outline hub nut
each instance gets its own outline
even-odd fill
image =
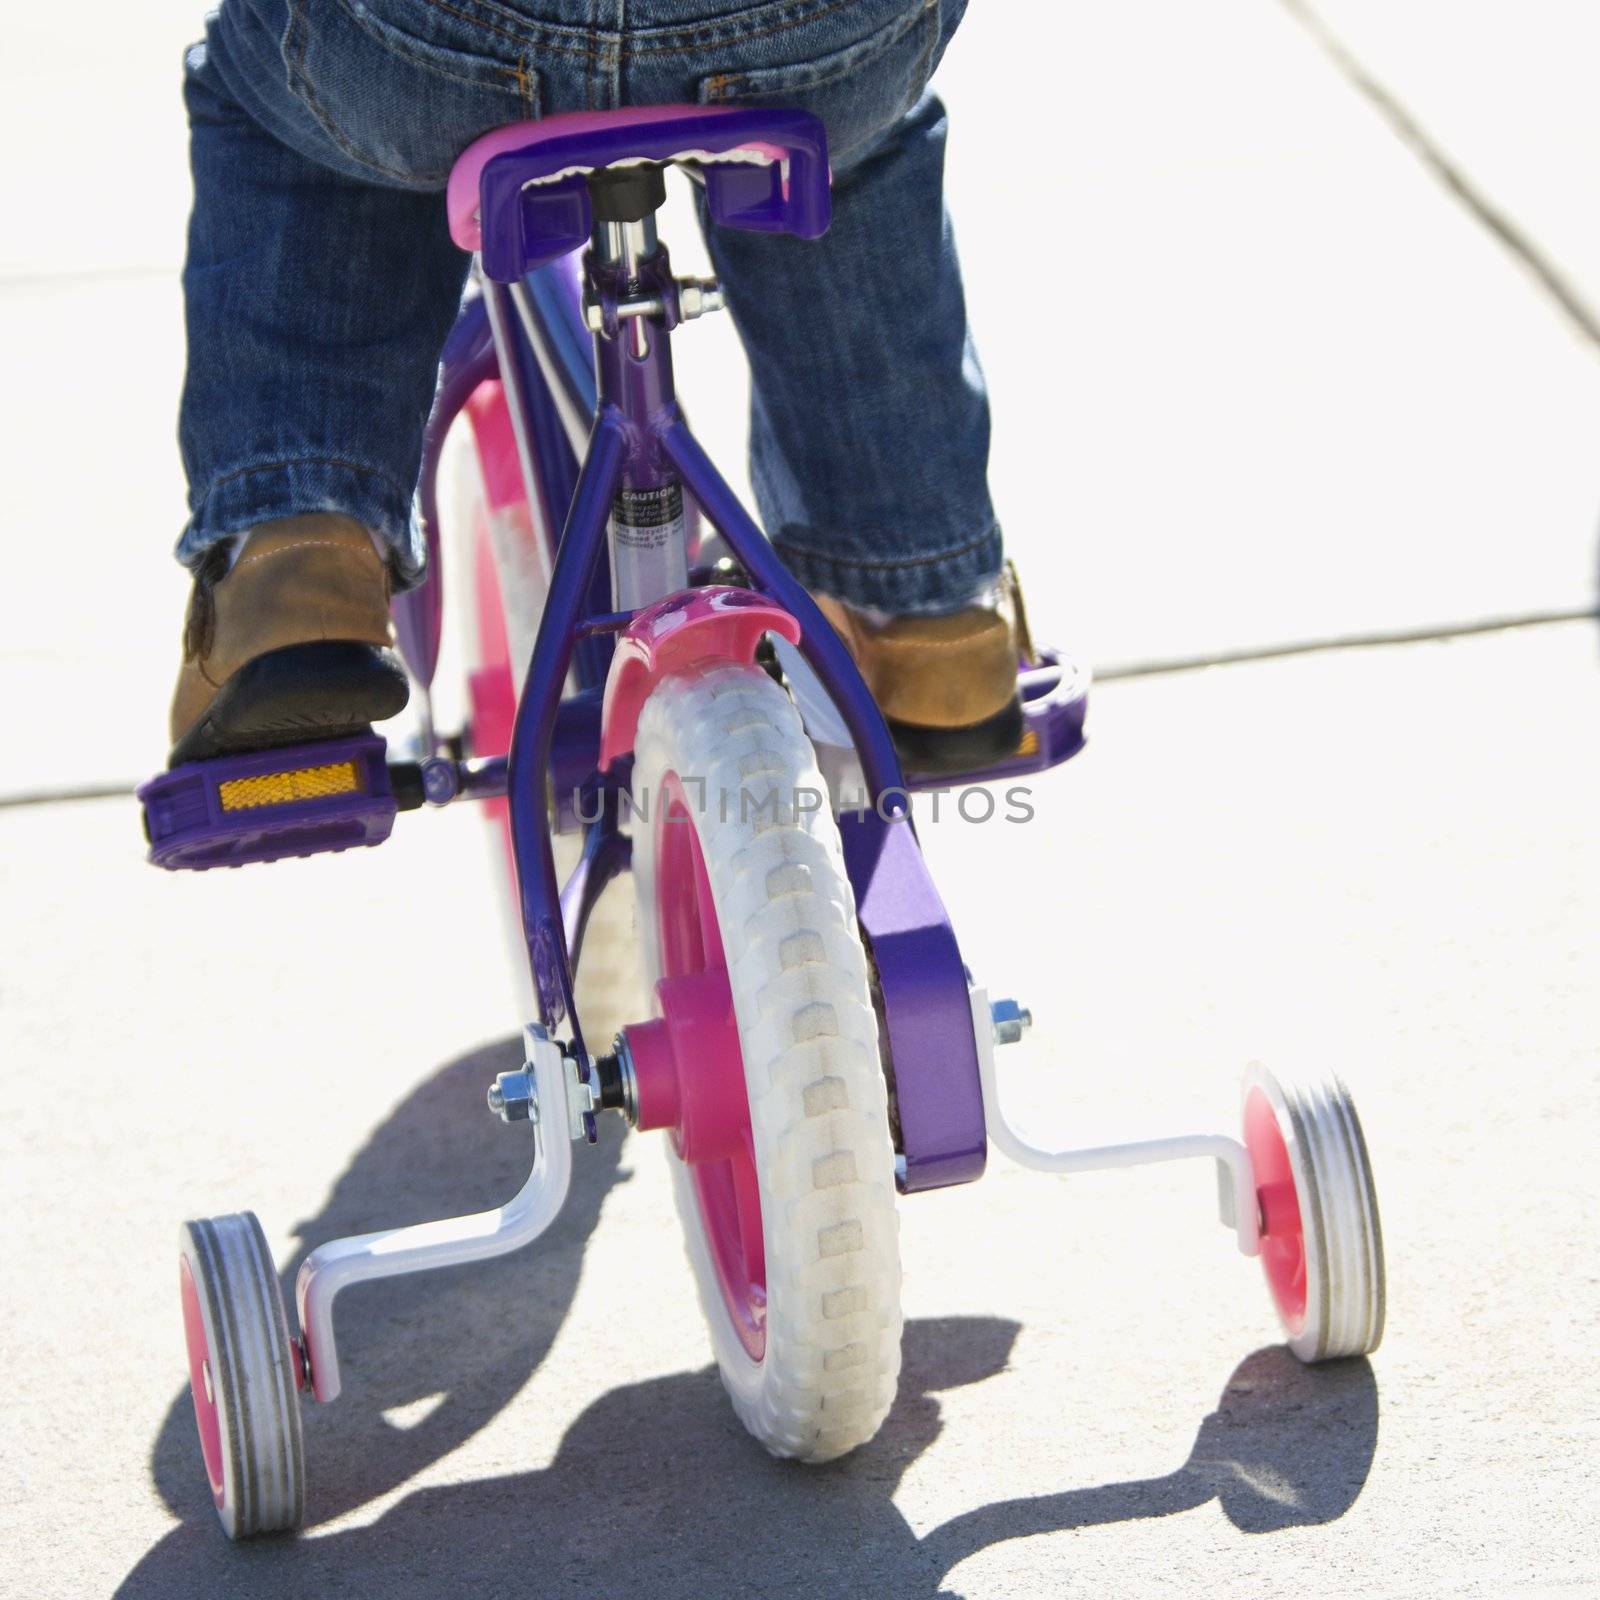
[[[992,1002],[990,1007],[994,1039],[997,1045],[1005,1045],[1019,1042],[1032,1025],[1031,1012],[1014,999],[1000,999]]]
[[[526,1120],[538,1122],[537,1094],[533,1074],[526,1068],[499,1074],[487,1092],[487,1106],[507,1123]]]

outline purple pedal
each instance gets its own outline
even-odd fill
[[[953,783],[980,784],[1040,773],[1071,758],[1084,748],[1089,686],[1089,675],[1055,649],[1040,649],[1037,662],[1020,668],[1018,682],[1024,718],[1024,735],[1016,753],[983,768],[957,774],[930,775],[913,771],[907,775],[908,788],[916,790],[948,789]]]
[[[370,734],[184,764],[150,779],[136,791],[143,805],[151,862],[167,869],[204,870],[381,844],[389,835],[398,806],[390,783],[383,738]]]
[[[1029,772],[1046,770],[1071,758],[1084,748],[1089,686],[1089,674],[1053,648],[1039,649],[1037,662],[1018,673],[1025,720],[1024,740],[1015,760],[1018,766],[994,773],[996,777],[1010,775],[1011,770]]]

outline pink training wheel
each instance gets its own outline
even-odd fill
[[[1242,1131],[1255,1174],[1263,1269],[1291,1350],[1303,1361],[1314,1362],[1371,1353],[1381,1341],[1385,1314],[1385,1266],[1376,1199],[1364,1138],[1349,1092],[1337,1077],[1286,1085],[1259,1067],[1245,1075]]]
[[[249,1212],[183,1224],[180,1233],[180,1293],[192,1397],[203,1460],[212,1496],[225,1532],[236,1539],[300,1526],[304,1511],[305,1474],[298,1392],[305,1379],[290,1333],[272,1257],[257,1218]]]

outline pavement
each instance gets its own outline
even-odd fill
[[[1035,785],[1029,825],[924,818],[926,843],[971,965],[1039,1019],[1006,1060],[1005,1088],[1033,1127],[1084,1141],[1124,1126],[1230,1125],[1243,1065],[1337,1065],[1354,1088],[1372,1150],[1390,1262],[1389,1334],[1373,1360],[1305,1371],[1282,1348],[1262,1282],[1214,1220],[1211,1172],[1180,1167],[1053,1180],[993,1160],[983,1183],[902,1206],[907,1335],[901,1397],[877,1441],[818,1471],[772,1462],[747,1442],[720,1393],[678,1245],[661,1153],[614,1135],[580,1159],[569,1211],[536,1250],[493,1264],[353,1291],[340,1309],[347,1393],[306,1420],[312,1520],[301,1538],[230,1548],[208,1508],[183,1383],[172,1249],[179,1219],[251,1206],[287,1274],[325,1238],[495,1203],[517,1184],[527,1146],[480,1111],[483,1083],[516,1060],[515,1013],[482,821],[463,809],[405,819],[382,851],[194,879],[148,869],[129,799],[38,799],[124,785],[156,766],[185,583],[166,558],[183,493],[170,431],[183,350],[175,279],[186,193],[176,67],[199,8],[165,0],[81,17],[71,39],[37,6],[9,28],[0,109],[7,161],[0,325],[13,365],[3,446],[9,608],[0,679],[13,730],[0,760],[0,1336],[12,1376],[0,1405],[0,1597],[537,1596],[1583,1595],[1600,1592],[1596,1214],[1600,641],[1595,618],[1600,271],[1592,195],[1594,18],[1574,2],[1498,8],[1428,0],[1130,4],[971,13],[940,77],[954,117],[949,188],[996,416],[993,486],[1043,634],[1078,646],[1102,669],[1086,755]],[[730,329],[712,319],[679,358],[695,417],[720,460],[738,460],[743,387]],[[620,891],[588,985],[598,1015],[636,1006]],[[1018,172],[1049,162],[1051,201]]]

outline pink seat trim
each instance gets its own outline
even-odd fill
[[[447,207],[452,238],[463,249],[475,252],[482,244],[478,215],[480,179],[484,166],[494,158],[509,151],[526,150],[560,137],[647,125],[654,128],[684,119],[737,114],[740,107],[683,104],[568,113],[510,124],[477,138],[456,161],[447,184]],[[737,147],[764,162],[783,163],[788,155],[782,147],[754,140]]]

